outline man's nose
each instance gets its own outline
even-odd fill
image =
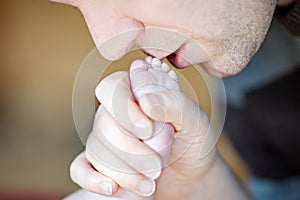
[[[113,61],[119,59],[125,55],[135,43],[137,39],[144,31],[144,27],[143,23],[129,17],[123,16],[116,10],[112,4],[109,4],[109,1],[101,1],[101,3],[98,1],[80,1],[79,5],[76,6],[81,10],[91,34],[96,45],[102,56],[109,60]]]

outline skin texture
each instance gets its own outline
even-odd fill
[[[226,193],[228,199],[247,199],[245,195],[236,182],[230,172],[218,157],[215,148],[209,151],[205,151],[213,142],[212,132],[208,132],[209,122],[206,113],[190,98],[178,91],[166,91],[158,93],[145,95],[140,98],[138,107],[131,97],[129,76],[127,72],[120,71],[110,75],[100,82],[96,90],[96,96],[102,104],[96,113],[93,130],[88,139],[85,154],[80,154],[73,162],[71,168],[71,175],[72,179],[85,189],[96,193],[108,195],[114,195],[119,190],[127,190],[144,197],[148,200],[183,199],[197,199],[202,196],[205,199],[223,199],[224,193]],[[125,127],[133,127],[121,121],[121,117],[114,116],[113,108],[111,102],[114,102],[113,97],[120,99],[118,103],[120,107],[128,108],[128,104],[130,104],[129,115],[139,115],[141,120],[145,120],[149,116],[156,121],[165,121],[172,124],[176,132],[176,137],[174,138],[170,155],[170,160],[177,160],[166,168],[162,169],[161,161],[157,153],[152,150],[137,138],[125,135],[120,126]],[[149,180],[150,181],[156,180],[156,192],[148,187],[150,193],[140,193],[139,188],[140,182]],[[120,147],[139,155],[147,155],[147,157],[143,156],[133,162],[131,162],[127,154],[116,154],[115,147]],[[122,170],[124,173],[105,166],[102,158],[110,158],[106,162],[123,166]],[[152,105],[161,105],[167,111],[165,116],[151,110]],[[141,167],[141,163],[145,163],[153,169],[155,169],[154,173],[146,173]],[[108,190],[100,185],[104,180],[111,184],[112,188]],[[109,145],[101,143],[103,138],[108,138]],[[131,121],[130,123],[138,123],[138,121]],[[133,136],[135,130],[130,130]],[[207,144],[203,145],[206,137]],[[145,129],[152,129],[148,125]],[[73,199],[80,199],[73,196]],[[125,166],[132,166],[129,168]]]
[[[101,104],[95,117],[94,129],[89,137],[85,154],[80,154],[73,162],[71,168],[71,178],[82,187],[90,191],[101,194],[110,195],[114,194],[120,189],[130,191],[138,195],[147,196],[154,194],[147,199],[241,199],[247,198],[234,179],[224,163],[220,159],[214,149],[203,157],[199,157],[199,150],[208,149],[210,143],[203,143],[204,136],[213,141],[212,133],[207,131],[209,124],[206,114],[193,100],[180,92],[175,91],[176,98],[167,92],[161,92],[154,95],[150,94],[142,97],[138,105],[132,98],[129,77],[127,72],[117,72],[102,80],[96,90],[96,95]],[[159,43],[163,48],[172,48],[177,55],[161,50],[154,50],[144,49],[145,52],[160,59],[167,57],[173,65],[179,68],[183,68],[192,64],[201,63],[208,72],[215,76],[226,76],[236,74],[242,70],[261,46],[270,24],[277,0],[188,0],[184,1],[174,0],[54,0],[57,2],[69,4],[79,8],[85,19],[95,43],[102,55],[108,59],[115,60],[120,58],[135,44],[142,46],[146,43],[149,47]],[[138,139],[138,131],[134,128],[136,124],[143,124],[144,130],[150,136],[152,131],[150,118],[157,121],[162,121],[161,116],[150,111],[153,104],[161,104],[167,112],[167,121],[174,127],[176,132],[171,151],[170,158],[175,157],[180,153],[185,152],[174,164],[162,170],[161,161],[157,153],[150,149]],[[115,134],[109,141],[112,146],[127,148],[138,154],[148,152],[148,159],[141,158],[131,162],[120,154],[116,153],[112,148],[103,148],[103,143],[99,143],[99,138],[111,133]],[[131,166],[129,170],[135,174],[122,173],[107,168],[100,163],[101,156],[108,156],[111,160],[126,166]],[[174,40],[170,35],[155,35],[147,34],[147,27],[155,27],[171,29],[188,36]],[[118,106],[127,110],[130,116],[139,116],[128,122],[123,122],[121,116],[114,115],[112,106],[115,99],[119,99]],[[150,165],[156,169],[155,173],[145,173],[140,164],[150,160]],[[139,189],[140,184],[144,181],[151,183],[147,193],[142,193]],[[136,137],[122,140],[122,127]],[[109,42],[110,37],[122,35],[120,42]],[[189,149],[185,151],[186,145],[190,145]],[[152,193],[156,184],[156,193]],[[130,31],[129,35],[121,34]]]
[[[94,40],[96,45],[99,47],[109,38],[120,33],[136,29],[135,33],[114,52],[114,56],[109,55],[108,51],[100,51],[104,57],[111,59],[116,59],[123,55],[133,44],[147,42],[151,47],[151,43],[162,43],[160,44],[173,43],[161,37],[145,36],[144,31],[144,27],[157,27],[173,29],[188,36],[202,48],[205,53],[201,52],[195,57],[191,58],[189,56],[195,49],[184,50],[184,46],[190,41],[182,41],[178,44],[176,49],[179,53],[178,57],[171,56],[170,60],[177,67],[185,67],[190,64],[185,62],[179,57],[187,57],[191,64],[200,63],[205,63],[205,68],[212,74],[216,76],[226,76],[238,73],[242,70],[257,51],[262,43],[270,24],[276,4],[276,0],[256,0],[252,1],[244,0],[188,0],[183,2],[179,0],[166,0],[162,1],[158,0],[149,1],[145,0],[126,0],[122,1],[116,0],[68,0],[62,1],[78,7],[83,14]],[[155,57],[161,58],[169,56],[170,52],[152,51],[144,50]],[[115,44],[111,44],[110,51],[115,48]],[[205,54],[200,56],[204,59],[199,60],[199,54]]]

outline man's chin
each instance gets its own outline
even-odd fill
[[[247,65],[249,61],[247,60],[242,60],[238,62],[236,62],[227,55],[223,55],[221,56],[212,58],[210,61],[202,63],[203,68],[211,75],[219,78],[231,76],[235,75],[241,72]]]

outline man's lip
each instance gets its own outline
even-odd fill
[[[233,75],[237,73],[239,72],[233,70],[231,71],[227,70],[227,69],[220,60],[203,60],[203,62],[199,62],[191,63],[189,62],[185,59],[180,54],[176,53],[173,53],[168,56],[167,57],[168,61],[175,67],[179,69],[181,69],[194,65],[200,64],[203,69],[209,74],[215,77],[219,78]]]
[[[148,56],[154,57],[159,59],[161,60],[167,57],[171,54],[173,53],[170,52],[157,50],[143,49],[141,50]]]
[[[167,57],[168,61],[175,67],[180,69],[185,68],[192,65],[192,64],[187,61],[182,57],[179,54],[173,53],[168,56]],[[193,64],[195,64],[194,62]]]
[[[191,58],[186,58],[182,55],[191,55],[191,53],[186,51],[187,49],[185,45],[181,45],[175,52],[171,53],[156,51],[148,51],[147,49],[143,49],[143,51],[146,55],[154,57],[158,57],[156,58],[161,59],[167,58],[170,63],[175,67],[179,69],[182,69],[193,65],[200,64],[205,70],[207,72],[211,75],[215,77],[223,77],[235,74],[235,72],[230,72],[222,65],[224,65],[221,58],[212,59],[207,56],[204,51],[199,51],[199,56]],[[192,59],[190,60],[188,62],[188,59]]]
[[[159,54],[159,55],[148,51],[147,49],[143,49],[142,51],[148,56],[156,57],[157,58],[161,60],[165,58],[167,58],[170,63],[175,67],[181,69],[189,66],[193,64],[191,64],[183,58],[178,54],[177,55],[177,51],[176,51],[172,53]]]

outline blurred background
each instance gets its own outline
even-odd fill
[[[0,10],[1,39],[0,59],[0,200],[35,199],[56,200],[79,188],[69,178],[69,166],[73,158],[84,148],[76,132],[72,116],[72,90],[77,71],[84,59],[94,47],[93,43],[83,18],[77,9],[69,6],[51,3],[46,0],[2,0]],[[299,93],[299,78],[300,46],[299,39],[293,37],[278,24],[274,22],[265,43],[248,68],[238,75],[224,80],[226,88],[228,104],[228,109],[225,132],[219,141],[220,151],[234,172],[256,199],[299,199],[298,193],[289,198],[283,195],[292,192],[277,188],[300,188],[298,177],[300,169],[296,158],[299,149],[299,136],[289,135],[290,140],[285,140],[285,147],[271,145],[274,140],[283,141],[281,136],[278,140],[278,135],[286,135],[291,132],[300,134],[299,129],[287,128],[292,126],[288,122],[299,123],[299,105],[298,96],[289,95]],[[201,106],[209,113],[210,109],[210,97],[204,82],[192,68],[181,72],[181,81],[189,80],[197,94]],[[144,56],[140,51],[114,63],[115,68],[107,73],[128,68],[128,63],[135,58]],[[292,82],[281,88],[275,87],[276,91],[282,91],[275,94],[268,92],[274,90],[272,84],[280,81],[286,83],[290,81],[281,81],[284,76],[296,75]],[[273,129],[268,129],[263,125],[273,126],[273,124],[281,124],[280,128],[274,127],[281,133],[273,134]],[[274,113],[278,107],[282,110],[293,110],[294,112],[282,113]],[[266,145],[259,136],[251,134],[254,132],[263,137],[263,141],[272,141]],[[292,168],[279,166],[288,162]],[[289,160],[281,159],[284,155],[290,155]],[[288,98],[283,98],[271,104],[279,96]],[[253,122],[253,117],[263,123]],[[186,93],[191,94],[189,88],[185,88]],[[292,105],[292,107],[283,107],[283,105]],[[250,116],[247,114],[259,111]],[[276,119],[271,116],[281,116]],[[285,124],[282,118],[287,119]],[[281,196],[274,191],[280,192]]]
[[[94,46],[80,12],[74,8],[68,6],[51,3],[46,0],[5,0],[1,2],[0,22],[1,26],[0,71],[0,183],[0,199],[8,198],[8,193],[18,194],[43,193],[48,194],[56,199],[78,188],[69,178],[69,165],[74,156],[81,151],[83,147],[76,133],[72,116],[72,90],[75,76],[80,64]],[[26,199],[33,199],[32,195]],[[39,199],[46,199],[46,197],[39,197]]]

